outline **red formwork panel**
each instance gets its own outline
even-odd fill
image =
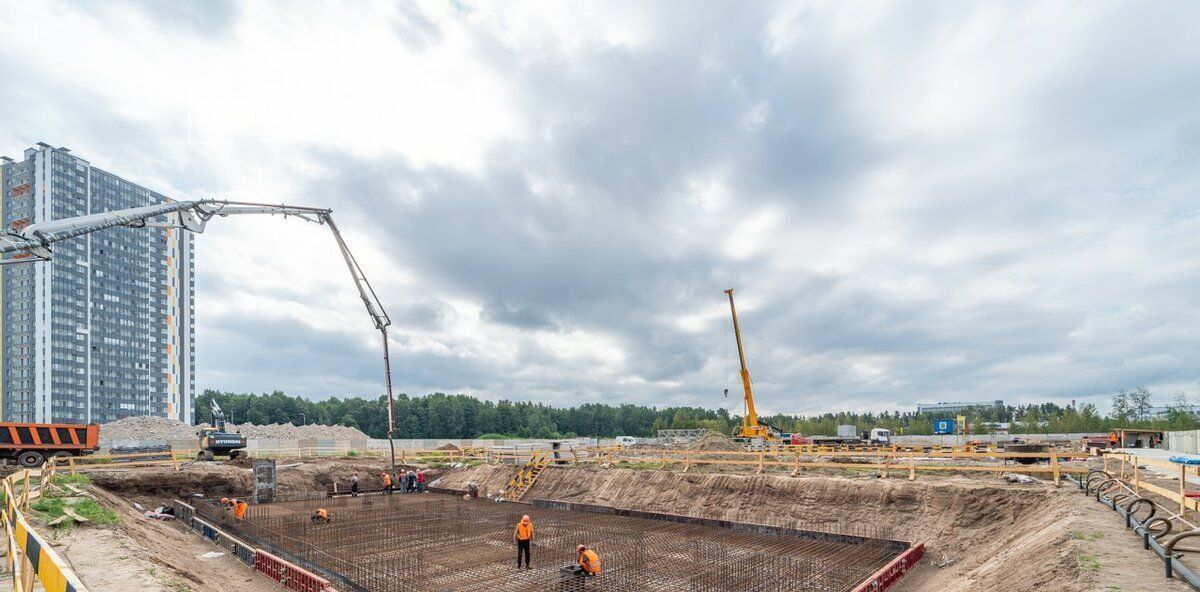
[[[916,543],[875,573],[869,578],[854,588],[852,592],[882,592],[898,582],[906,573],[917,566],[923,556],[925,548],[923,543]]]
[[[265,575],[285,588],[297,592],[334,592],[328,580],[321,578],[306,570],[262,550],[257,550],[255,557],[255,570]]]

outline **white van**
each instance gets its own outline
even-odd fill
[[[615,439],[615,444],[619,446],[631,446],[636,444],[636,438],[629,436],[616,436]]]

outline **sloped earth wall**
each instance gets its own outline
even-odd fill
[[[956,477],[916,479],[855,479],[842,477],[705,474],[619,469],[550,467],[529,492],[526,499],[551,500],[734,521],[849,533],[926,543],[928,551],[922,565],[895,589],[903,591],[929,590],[1001,592],[1103,590],[1107,572],[1089,572],[1080,566],[1081,544],[1099,541],[1076,541],[1081,534],[1099,539],[1096,528],[1103,528],[1113,538],[1125,535],[1115,517],[1098,512],[1073,487],[1053,488],[1050,484],[1008,485],[997,480]],[[465,488],[467,480],[500,488],[512,474],[513,466],[484,466],[448,473],[441,481],[443,488]],[[1162,579],[1154,562],[1129,549],[1130,565],[1106,565],[1104,569],[1157,575],[1151,588],[1123,587],[1129,589],[1177,590],[1176,583]],[[1110,539],[1099,544],[1109,547],[1119,543]]]

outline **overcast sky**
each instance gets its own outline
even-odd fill
[[[1200,4],[1180,2],[541,2],[32,2],[1,0],[0,10],[0,154],[15,156],[37,141],[68,147],[95,165],[178,198],[218,198],[330,206],[391,315],[393,363],[398,393],[450,392],[564,405],[591,402],[742,407],[725,288],[734,287],[760,408],[784,412],[894,409],[936,400],[1093,401],[1105,409],[1114,391],[1147,384],[1163,404],[1174,391],[1198,392],[1200,265]],[[236,391],[283,391],[315,397],[382,394],[381,347],[326,230],[300,220],[217,219],[197,242],[197,386]]]

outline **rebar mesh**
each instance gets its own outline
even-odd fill
[[[729,528],[678,521],[465,500],[437,495],[395,495],[296,501],[252,506],[241,521],[212,505],[198,505],[198,513],[256,544],[314,569],[349,589],[376,592],[452,592],[485,589],[560,591],[728,592],[735,589],[746,592],[839,592],[851,589],[902,551],[906,545],[895,541],[857,536],[806,534],[796,522]],[[534,516],[533,569],[517,571],[513,536],[514,526],[524,512]],[[576,544],[592,546],[602,558],[603,574],[587,579],[562,571],[574,563]],[[313,523],[309,517],[318,506],[329,510],[332,523]]]

